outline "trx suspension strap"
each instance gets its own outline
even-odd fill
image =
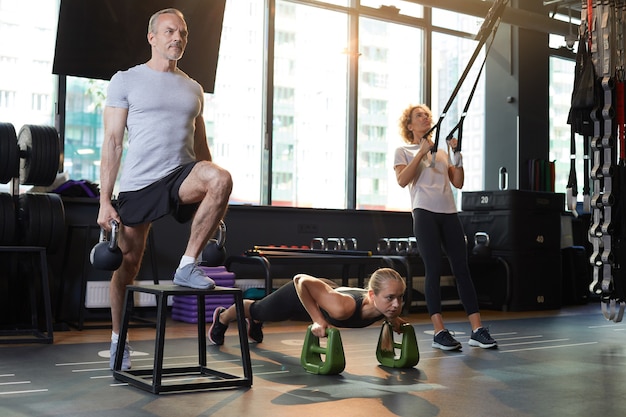
[[[433,130],[437,128],[433,147],[431,151],[432,157],[431,167],[434,165],[436,153],[438,148],[440,128],[441,124],[460,89],[472,66],[477,58],[488,37],[491,33],[496,23],[500,18],[504,10],[508,0],[496,0],[489,10],[487,15],[476,37],[478,41],[476,48],[459,80],[442,112],[441,113],[437,123],[425,133],[424,138],[430,135]]]
[[[567,186],[566,191],[566,201],[568,209],[572,212],[575,217],[577,217],[578,213],[576,209],[578,190],[576,174],[576,134],[574,126],[571,126],[570,131],[570,168]]]
[[[457,142],[457,146],[454,150],[455,156],[455,160],[458,160],[458,153],[460,153],[462,144],[463,127],[463,123],[474,95],[487,59],[489,52],[494,41],[499,23],[499,21],[494,27],[491,38],[487,47],[484,58],[477,75],[471,91],[469,95],[459,121],[446,137],[446,141],[450,141],[458,130]]]
[[[586,135],[583,138],[583,149],[584,153],[583,160],[583,176],[584,174],[583,183],[583,213],[591,213],[590,180],[590,137]]]
[[[568,181],[566,189],[566,202],[568,208],[576,217],[577,213],[576,209],[577,199],[576,156],[576,134],[589,135],[589,129],[592,125],[589,119],[590,111],[595,104],[596,98],[594,92],[595,78],[595,72],[588,47],[587,40],[589,36],[585,20],[581,18],[581,25],[579,29],[578,46],[576,57],[574,79],[574,86],[571,101],[571,106],[568,117],[568,122],[571,126],[570,131],[570,169]],[[582,14],[586,13],[583,9]]]

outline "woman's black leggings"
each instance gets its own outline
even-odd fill
[[[417,240],[418,249],[425,266],[425,295],[428,311],[431,316],[441,312],[441,293],[440,288],[442,249],[447,256],[455,279],[460,299],[467,315],[475,313],[479,311],[477,295],[470,275],[467,257],[467,251],[464,232],[459,218],[456,213],[448,214],[436,213],[421,209],[414,209],[413,214],[414,233]]]

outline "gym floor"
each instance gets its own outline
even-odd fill
[[[464,345],[460,352],[443,352],[431,348],[432,332],[426,313],[412,313],[406,317],[415,327],[420,353],[420,362],[411,370],[381,367],[374,356],[381,324],[364,329],[340,329],[346,360],[346,369],[338,376],[308,374],[300,364],[300,354],[307,324],[302,322],[270,323],[266,325],[264,343],[250,345],[254,378],[252,387],[155,395],[115,380],[108,368],[109,329],[95,329],[54,332],[54,344],[0,344],[0,414],[4,417],[47,416],[79,417],[210,416],[348,416],[463,416],[616,416],[626,414],[626,403],[623,398],[626,375],[626,324],[605,321],[597,302],[554,311],[514,312],[482,311],[483,320],[499,343],[499,349],[485,350],[468,346],[469,328],[462,311],[453,309],[444,313],[448,327]],[[165,364],[197,363],[196,325],[171,321],[166,329]],[[241,369],[236,327],[232,324],[223,347],[209,346],[206,353],[209,365],[236,375]],[[133,369],[151,368],[154,328],[132,328],[130,334],[133,356]]]

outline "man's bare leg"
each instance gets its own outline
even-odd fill
[[[182,204],[199,203],[192,222],[190,235],[186,249],[175,275],[174,280],[175,284],[197,288],[210,288],[216,284],[195,265],[200,254],[210,239],[215,233],[220,222],[226,213],[229,197],[232,190],[232,178],[227,171],[208,161],[203,161],[197,163],[180,187],[179,194]]]
[[[123,312],[125,307],[124,302],[126,290],[126,286],[133,283],[140,269],[143,256],[146,245],[146,241],[150,228],[150,224],[145,224],[133,227],[125,226],[120,227],[120,235],[118,241],[118,245],[122,251],[123,257],[121,266],[112,275],[109,292],[111,309],[112,329],[111,359],[110,364],[112,369],[114,363]],[[125,353],[124,362],[123,360],[122,369],[130,369],[130,353]]]

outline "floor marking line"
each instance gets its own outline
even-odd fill
[[[15,381],[13,382],[6,382],[0,383],[0,385],[12,385],[25,384],[29,384],[32,382],[30,381]]]
[[[498,342],[505,340],[519,340],[524,339],[541,338],[545,336],[541,335],[534,335],[532,336],[521,336],[509,338],[498,338]]]
[[[47,389],[40,389],[38,390],[28,390],[20,391],[4,392],[0,392],[0,395],[7,395],[22,394],[37,393],[42,392],[46,392],[49,390]]]
[[[563,338],[561,339],[546,339],[538,341],[523,342],[517,343],[501,344],[497,345],[501,347],[508,346],[524,345],[531,344],[546,343],[559,342],[568,341],[571,339],[567,338]]]
[[[588,345],[598,344],[598,342],[588,342],[584,343],[578,343],[561,345],[547,346],[536,347],[528,348],[517,349],[507,350],[501,350],[498,352],[503,353],[507,353],[525,351],[535,350],[550,349],[557,348],[572,347]]]
[[[77,369],[70,371],[73,373],[92,372],[110,371],[112,370],[108,367],[104,367],[106,368],[99,368],[85,369],[81,369],[75,370]]]
[[[254,374],[255,376],[262,375],[282,374],[286,373],[290,373],[291,372],[287,370],[283,370],[281,371],[277,371],[259,372]]]
[[[466,354],[460,354],[452,352],[452,354],[450,354],[443,356],[429,357],[425,358],[420,355],[420,361],[423,360],[444,359],[455,359],[467,356]],[[432,353],[437,352],[439,351],[431,350],[433,351],[420,352],[420,354],[425,353]]]
[[[94,365],[106,363],[106,361],[95,361],[91,362],[86,362],[66,363],[59,363],[55,364],[56,367],[71,366],[77,366],[90,365]]]
[[[90,365],[107,363],[107,361],[92,361],[90,362],[81,362],[59,363],[55,364],[56,367],[73,366]],[[164,360],[178,359],[191,358],[197,358],[197,355],[187,355],[183,356],[172,356],[164,357]],[[149,357],[146,354],[146,357],[133,357],[131,353],[131,358],[133,362],[144,361],[153,361],[153,357]],[[231,360],[217,361],[217,360],[213,362],[235,361]]]

